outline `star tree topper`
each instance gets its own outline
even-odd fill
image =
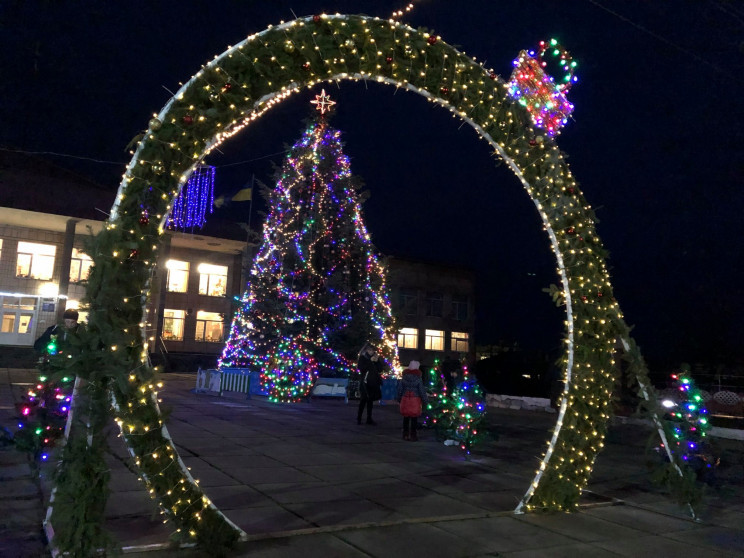
[[[320,95],[316,95],[315,100],[311,101],[310,100],[311,104],[315,104],[317,109],[320,113],[322,115],[331,110],[331,107],[337,103],[331,100],[329,96],[326,94],[323,88]]]

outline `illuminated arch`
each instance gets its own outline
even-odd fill
[[[574,510],[601,446],[609,416],[616,339],[628,333],[612,294],[603,248],[594,228],[594,216],[555,141],[531,126],[525,109],[509,100],[503,80],[438,37],[392,21],[352,15],[324,15],[297,19],[253,35],[222,53],[193,76],[152,120],[125,173],[107,227],[96,239],[95,265],[90,281],[91,327],[101,333],[103,346],[109,346],[117,421],[150,489],[167,515],[175,519],[180,531],[204,543],[211,537],[230,539],[244,534],[211,505],[184,467],[160,418],[146,344],[151,331],[144,325],[143,312],[165,219],[175,196],[194,168],[211,150],[291,94],[320,82],[342,80],[373,80],[411,90],[445,107],[472,126],[513,171],[536,206],[555,256],[560,284],[552,295],[566,310],[565,352],[563,362],[565,385],[555,428],[534,478],[516,512],[536,508]]]

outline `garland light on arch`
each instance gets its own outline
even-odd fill
[[[535,205],[556,259],[560,287],[554,287],[554,299],[566,309],[565,353],[563,363],[565,385],[558,420],[535,477],[517,511],[539,508],[573,510],[602,445],[608,419],[613,378],[615,339],[628,331],[613,295],[605,262],[606,253],[596,233],[594,216],[552,135],[532,125],[529,112],[509,95],[510,86],[494,73],[433,34],[398,22],[356,15],[321,15],[300,18],[249,36],[201,68],[152,119],[127,168],[106,228],[95,238],[94,265],[89,283],[90,329],[100,337],[112,381],[117,422],[151,492],[184,540],[206,545],[229,544],[245,534],[214,507],[184,467],[160,417],[147,349],[153,334],[143,316],[160,241],[174,200],[194,170],[212,150],[283,100],[306,87],[337,80],[371,80],[411,90],[440,105],[472,126],[513,170]]]

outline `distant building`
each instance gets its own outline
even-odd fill
[[[397,337],[401,363],[405,366],[412,360],[418,360],[424,368],[433,366],[436,360],[442,361],[447,356],[461,361],[472,362],[475,357],[475,278],[472,270],[435,263],[392,257],[387,257],[386,261],[388,268],[388,283],[393,313],[398,323]]]

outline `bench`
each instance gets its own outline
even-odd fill
[[[348,396],[349,378],[337,378],[319,377],[316,380],[308,396],[308,402],[311,397],[342,397],[345,399],[345,403],[348,403]]]

